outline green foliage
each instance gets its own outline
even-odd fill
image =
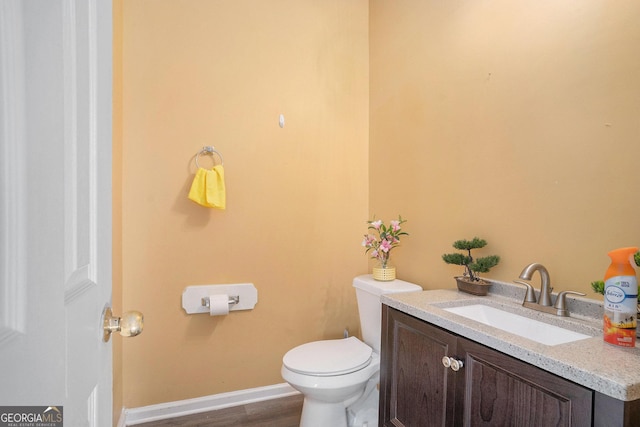
[[[475,262],[471,263],[469,267],[472,271],[480,273],[485,273],[490,271],[490,269],[497,265],[500,261],[500,257],[496,255],[493,255],[485,257],[476,259]]]
[[[472,257],[471,250],[482,248],[488,243],[483,239],[475,237],[469,241],[465,239],[454,241],[453,248],[460,250],[467,251],[467,255],[456,253],[444,254],[442,257],[443,261],[448,264],[461,265],[465,267],[464,276],[473,281],[479,281],[480,279],[476,273],[484,273],[488,272],[499,263],[500,257],[496,255],[487,256],[475,259]]]
[[[605,287],[604,281],[593,281],[592,283],[591,281],[591,286],[594,292],[601,294],[604,294],[604,285]]]
[[[485,247],[487,243],[486,240],[475,237],[471,240],[466,240],[464,239],[455,241],[453,244],[453,247],[459,250],[466,250],[468,251],[473,249],[477,249]]]
[[[463,254],[456,253],[452,253],[450,254],[444,254],[442,257],[445,262],[445,263],[450,264],[461,265],[465,265],[465,266],[471,263],[472,261],[471,257],[463,255]]]

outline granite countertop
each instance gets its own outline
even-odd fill
[[[382,295],[382,303],[459,335],[504,353],[547,371],[614,398],[625,401],[640,399],[640,348],[624,348],[605,343],[602,336],[602,302],[586,298],[567,296],[567,304],[570,314],[569,319],[521,307],[526,288],[520,286],[492,280],[492,286],[488,296],[476,296],[460,292],[454,289],[432,290],[408,293]],[[536,320],[565,327],[592,336],[582,340],[551,346],[539,343],[466,318],[444,310],[444,308],[476,303],[489,305],[529,317]]]

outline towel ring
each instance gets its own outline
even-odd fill
[[[199,168],[198,160],[199,156],[203,155],[204,154],[216,155],[219,157],[220,161],[220,165],[223,165],[223,158],[221,154],[212,146],[205,146],[196,154],[195,161],[197,168]]]

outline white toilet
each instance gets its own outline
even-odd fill
[[[294,348],[284,355],[281,371],[283,379],[304,395],[304,400],[300,427],[374,427],[378,425],[379,382],[381,323],[381,305],[380,298],[381,294],[422,291],[420,286],[399,280],[384,282],[375,280],[369,275],[357,276],[353,281],[356,292],[363,342],[354,337],[342,339],[317,341],[304,344]]]

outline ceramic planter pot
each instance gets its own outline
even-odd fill
[[[372,274],[374,279],[380,281],[391,281],[396,279],[396,268],[392,266],[388,265],[384,267],[378,265],[372,268]]]
[[[492,284],[482,281],[471,281],[467,278],[463,276],[455,277],[457,284],[458,290],[467,293],[479,296],[486,296]]]

